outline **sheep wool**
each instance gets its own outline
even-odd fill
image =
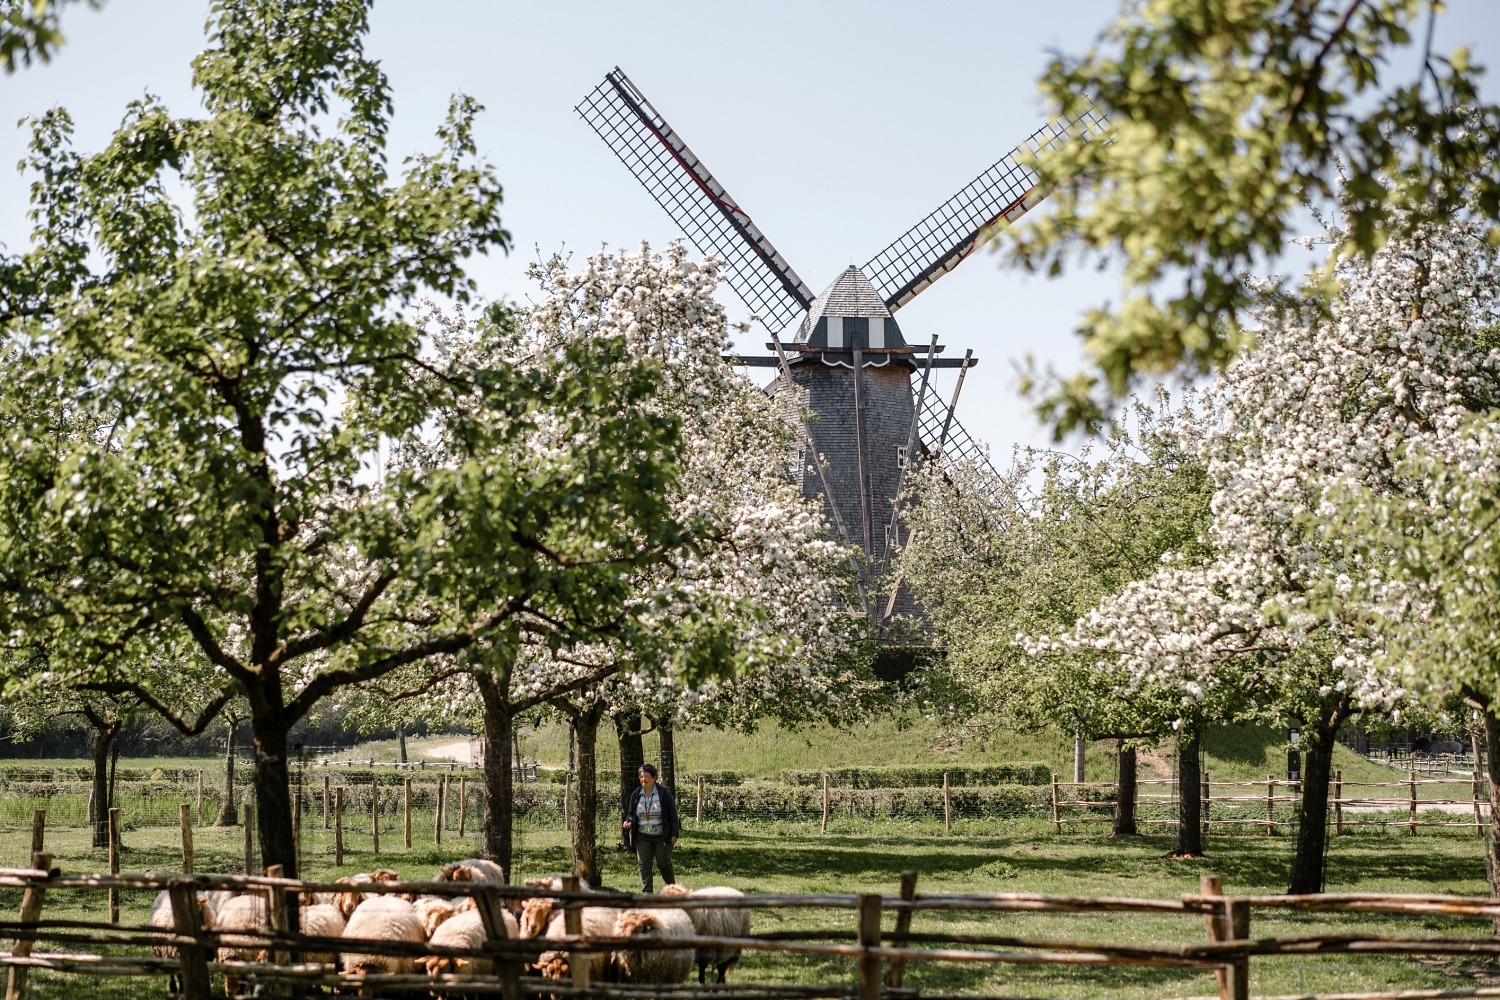
[[[301,934],[311,937],[332,938],[342,937],[346,926],[345,914],[335,905],[323,903],[301,906],[299,913],[299,923]],[[335,959],[332,952],[310,952],[303,956],[304,961],[317,964],[331,965]]]
[[[502,886],[506,882],[503,870],[499,864],[491,860],[479,859],[466,859],[444,865],[441,871],[436,877],[435,881],[464,881]]]
[[[237,931],[265,932],[268,925],[268,904],[263,894],[237,895],[228,900],[216,915],[216,928],[222,935],[217,955],[218,962],[264,962],[266,953],[266,943],[263,938],[237,936],[230,933]],[[232,997],[241,993],[242,977],[230,971],[225,971],[226,993]]]
[[[747,937],[751,932],[751,913],[748,908],[708,907],[704,908],[690,908],[685,910],[698,936],[723,937]],[[706,982],[706,969],[713,968],[717,971],[717,983],[725,983],[729,969],[742,957],[739,948],[705,947],[694,950],[698,967],[700,984]],[[707,887],[689,892],[684,886],[672,884],[663,887],[662,893],[666,895],[681,895],[695,897],[723,897],[744,898],[740,890],[724,886]]]
[[[694,963],[693,950],[688,948],[624,948],[611,954],[623,982],[664,984],[687,982]],[[660,908],[627,909],[620,913],[615,923],[612,937],[638,937],[686,938],[694,936],[694,926],[684,910]]]
[[[614,933],[617,911],[607,907],[584,907],[581,912],[581,938],[608,937]],[[553,950],[540,953],[536,962],[536,969],[545,977],[555,979],[568,979],[571,975],[568,952],[564,950]],[[613,964],[613,955],[601,951],[589,954],[590,972],[591,978],[596,981],[603,978]],[[565,915],[559,910],[553,914],[546,928],[545,938],[554,940],[563,938],[567,935]],[[535,899],[527,902],[540,902]]]
[[[433,946],[471,949],[482,948],[487,939],[482,918],[478,910],[470,908],[457,913],[439,925],[429,939],[429,944]],[[431,955],[423,959],[429,974],[457,973],[486,974],[492,972],[493,964],[489,958],[461,958],[449,956]],[[518,925],[514,916],[507,911],[502,911],[506,935],[513,939],[518,937]]]
[[[360,939],[424,943],[426,939],[415,906],[410,901],[391,895],[380,895],[364,899],[354,910],[348,921],[342,936],[347,939]],[[413,955],[389,956],[345,953],[343,957],[343,968],[346,973],[409,973],[414,971],[415,965]]]

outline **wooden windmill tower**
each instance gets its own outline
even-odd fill
[[[970,350],[961,358],[942,358],[936,335],[924,346],[909,345],[893,314],[967,257],[992,234],[1039,203],[1046,194],[1023,161],[1027,155],[1075,138],[1103,134],[1103,119],[1091,114],[1077,121],[1059,121],[1035,133],[861,267],[850,266],[816,297],[750,218],[618,67],[575,108],[648,190],[700,252],[723,260],[722,276],[771,334],[774,356],[737,358],[738,364],[781,369],[774,391],[789,393],[794,403],[816,415],[804,428],[802,487],[805,495],[825,497],[825,510],[838,531],[865,554],[866,610],[881,620],[916,610],[900,585],[879,599],[868,593],[869,582],[879,578],[905,537],[896,502],[908,462],[938,457],[987,463],[987,453],[953,417],[966,371],[976,363]],[[945,406],[929,391],[928,376],[933,367],[960,369],[952,398]]]

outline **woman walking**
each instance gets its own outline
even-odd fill
[[[657,782],[658,770],[653,764],[644,764],[639,771],[640,786],[632,792],[622,823],[627,841],[634,849],[638,859],[642,893],[653,893],[653,868],[659,868],[666,885],[674,882],[671,853],[680,835],[680,821],[671,790]]]

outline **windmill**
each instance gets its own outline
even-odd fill
[[[976,362],[968,349],[962,358],[942,358],[936,335],[922,348],[907,342],[893,314],[964,260],[991,235],[1038,204],[1046,194],[1024,161],[1030,154],[1103,132],[1103,118],[1091,112],[1076,120],[1055,122],[1032,135],[861,267],[850,266],[819,295],[814,294],[751,219],[618,67],[575,108],[672,218],[699,251],[722,259],[724,279],[771,334],[774,356],[737,358],[741,365],[781,369],[773,390],[789,394],[788,411],[809,410],[817,418],[803,426],[801,485],[805,496],[823,496],[830,521],[846,540],[864,551],[867,612],[882,619],[916,610],[898,581],[879,607],[868,598],[868,583],[881,575],[896,550],[905,543],[897,502],[908,463],[939,457],[988,463],[987,453],[953,417],[965,375]],[[944,406],[929,390],[929,375],[934,368],[957,368],[958,376],[951,400]]]

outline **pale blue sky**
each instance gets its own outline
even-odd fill
[[[375,5],[367,52],[381,61],[393,84],[397,112],[390,143],[393,159],[434,145],[431,136],[455,90],[483,102],[477,142],[506,187],[505,222],[516,240],[514,253],[475,262],[472,271],[486,296],[520,298],[528,292],[523,267],[540,252],[664,243],[678,234],[668,218],[571,108],[617,63],[699,155],[812,288],[818,292],[850,263],[863,263],[1043,123],[1034,84],[1051,48],[1080,52],[1118,10],[1118,0],[863,2],[856,0],[716,0],[696,3],[475,0],[383,0]],[[953,355],[972,345],[982,363],[969,375],[959,407],[960,420],[1003,459],[1014,443],[1041,443],[1047,436],[1017,394],[1014,362],[1030,354],[1072,370],[1079,363],[1071,330],[1080,311],[1112,295],[1109,276],[1079,272],[1051,281],[1001,270],[993,256],[975,256],[898,314],[908,341],[925,342],[934,330]],[[195,112],[188,62],[202,46],[207,0],[109,0],[101,12],[69,7],[64,25],[69,41],[52,63],[0,79],[0,164],[20,160],[27,136],[8,124],[57,104],[74,113],[79,149],[96,150],[119,121],[125,102],[149,90],[181,115]],[[1454,0],[1440,30],[1439,49],[1469,44],[1480,62],[1500,60],[1500,0]],[[28,244],[25,181],[9,169],[0,171],[0,242],[13,252]],[[745,309],[726,291],[732,316]]]

